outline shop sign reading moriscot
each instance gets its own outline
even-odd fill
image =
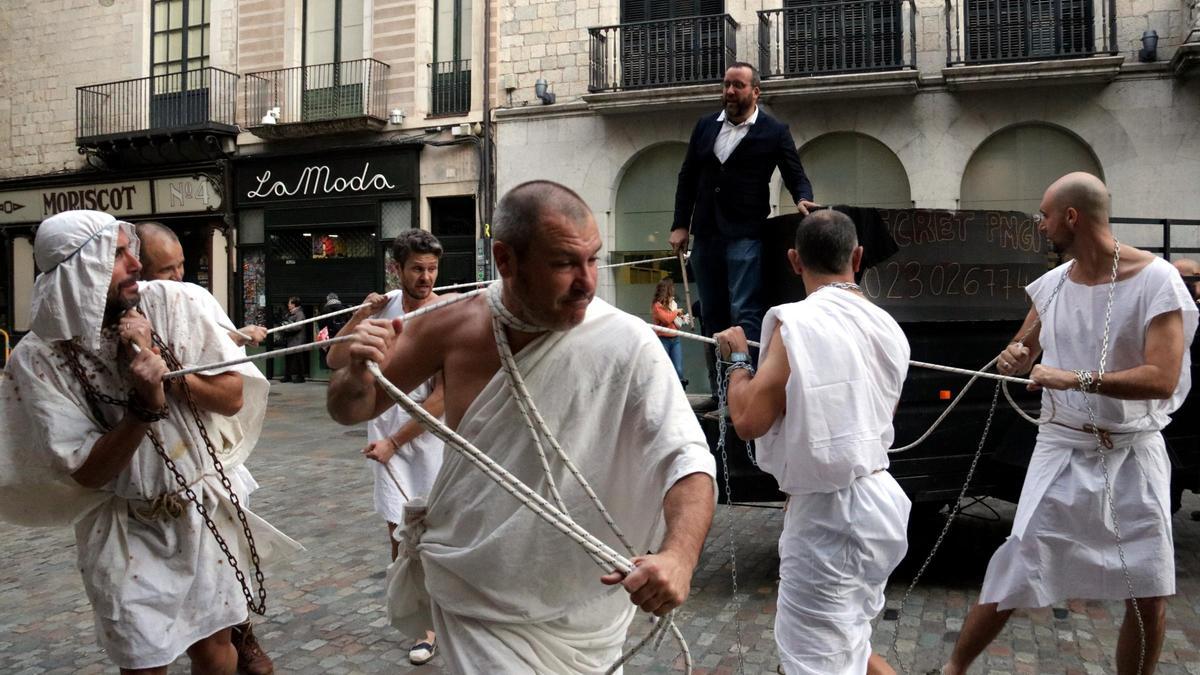
[[[0,192],[0,223],[14,223],[39,222],[47,217],[64,211],[83,209],[103,211],[115,216],[145,215],[152,212],[151,191],[151,181],[129,181],[123,182],[89,185],[66,186],[41,189]]]

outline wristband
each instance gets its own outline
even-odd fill
[[[1074,373],[1078,381],[1078,387],[1081,392],[1088,393],[1098,393],[1100,382],[1094,375],[1092,371],[1076,370],[1072,372]]]

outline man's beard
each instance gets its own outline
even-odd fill
[[[426,300],[432,293],[432,287],[429,289],[424,291],[423,294],[419,293],[415,287],[409,287],[402,284],[402,291],[404,295],[415,300]]]
[[[127,297],[122,294],[119,287],[106,298],[106,304],[104,314],[104,323],[107,325],[115,322],[127,311],[136,307],[140,301],[140,295],[136,293],[131,297]]]

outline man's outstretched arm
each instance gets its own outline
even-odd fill
[[[631,602],[645,611],[661,616],[680,606],[689,596],[691,579],[712,521],[714,510],[714,485],[712,477],[705,473],[692,473],[677,481],[668,491],[663,502],[666,535],[658,553],[634,558],[635,570],[625,577],[616,572],[602,577],[602,582],[610,585],[621,583],[630,595]]]
[[[240,373],[228,371],[214,375],[191,374],[184,376],[194,401],[199,409],[225,416],[232,416],[240,412],[243,404],[243,379]]]
[[[400,326],[400,321],[382,320],[368,320],[359,324],[352,333],[356,339],[350,343],[349,364],[333,372],[327,392],[327,409],[331,417],[340,424],[351,425],[372,419],[385,410],[393,403],[375,381],[374,377],[367,369],[367,360],[381,364],[386,363],[389,352]]]
[[[784,414],[786,407],[786,387],[790,374],[790,366],[781,335],[781,327],[777,324],[771,337],[770,346],[754,377],[745,369],[736,369],[731,372],[727,398],[727,403],[734,428],[738,436],[744,440],[755,440],[767,433],[777,419]],[[715,335],[722,349],[723,358],[728,358],[731,352],[748,352],[749,346],[741,327],[733,327]]]

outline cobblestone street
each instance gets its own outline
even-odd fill
[[[255,619],[257,631],[280,673],[440,673],[438,662],[415,669],[407,663],[408,640],[387,625],[382,588],[388,552],[384,523],[371,511],[371,487],[359,450],[365,442],[364,430],[337,427],[324,412],[323,384],[273,384],[266,430],[248,465],[263,487],[252,498],[253,510],[307,547],[307,551],[267,571],[269,596],[267,617]],[[734,673],[740,666],[736,645],[741,642],[746,673],[774,673],[777,663],[772,632],[781,510],[751,506],[721,506],[688,602],[676,618],[691,646],[697,673]],[[95,644],[91,612],[76,570],[73,537],[69,530],[28,530],[0,524],[0,674],[116,672]],[[1012,504],[988,502],[999,514],[977,505],[956,526],[899,621],[880,620],[875,633],[876,650],[887,652],[899,625],[898,650],[904,673],[919,673],[942,664],[978,591],[987,559],[1011,526]],[[1122,603],[1076,602],[1062,609],[1019,612],[977,665],[974,673],[1110,673]],[[1168,608],[1168,629],[1160,674],[1200,673],[1200,523],[1189,519],[1200,498],[1189,493],[1174,520],[1178,590]],[[914,569],[929,549],[937,522],[912,534],[911,558],[891,579],[888,607],[896,607]],[[631,673],[672,672],[682,667],[669,640],[658,654],[640,654],[626,670]],[[731,594],[729,542],[735,540],[738,596]],[[634,623],[635,641],[650,624],[641,616]],[[182,661],[172,671],[188,672]]]

